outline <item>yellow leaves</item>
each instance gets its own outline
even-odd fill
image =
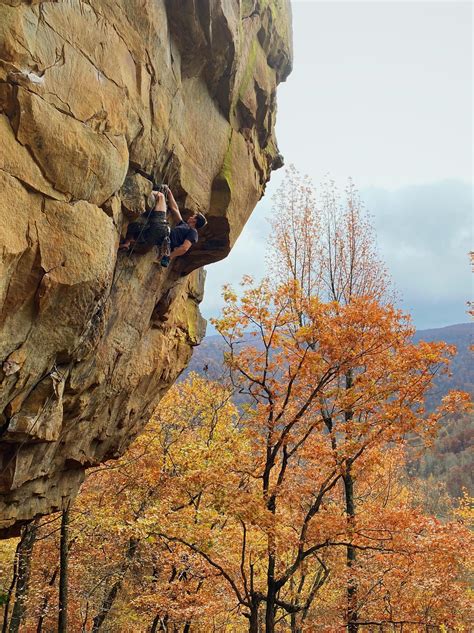
[[[474,498],[469,495],[468,491],[464,489],[463,491],[463,495],[459,502],[458,508],[454,512],[454,516],[466,526],[472,529],[474,526]]]
[[[442,409],[443,413],[470,413],[473,409],[473,404],[470,396],[468,393],[457,390],[451,390],[442,400]]]

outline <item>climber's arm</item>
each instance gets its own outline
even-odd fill
[[[183,220],[177,204],[171,191],[168,187],[168,207],[171,215],[175,224],[177,224]]]
[[[193,243],[189,240],[185,240],[182,245],[176,248],[171,252],[170,259],[173,259],[180,256],[185,254],[191,247]]]

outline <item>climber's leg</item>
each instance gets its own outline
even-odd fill
[[[139,238],[144,229],[144,222],[133,222],[128,225],[127,230],[126,236],[121,241],[119,247],[119,251],[128,251],[136,242]]]
[[[166,199],[164,194],[159,191],[154,191],[153,193],[155,197],[155,205],[153,211],[150,212],[148,225],[147,227],[145,240],[147,244],[154,246],[161,247],[165,238],[169,238],[170,230],[166,215]]]
[[[154,210],[157,211],[162,211],[166,212],[166,200],[165,195],[161,192],[153,192],[155,196],[155,205]]]
[[[126,252],[129,251],[132,244],[132,240],[125,240],[121,242],[120,243],[118,250]]]

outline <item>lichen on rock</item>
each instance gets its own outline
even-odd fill
[[[0,489],[0,527],[5,534],[35,516],[60,508],[77,490],[86,468],[121,454],[150,417],[159,400],[186,365],[206,326],[199,312],[204,282],[203,266],[226,257],[266,186],[271,170],[282,164],[274,134],[277,84],[291,71],[291,18],[288,0],[156,0],[145,4],[132,0],[71,0],[64,2],[0,0],[0,246],[0,380],[1,384]],[[151,182],[169,182],[184,212],[203,211],[209,221],[197,244],[168,271],[160,267],[153,252],[142,255],[117,254],[118,242],[128,223],[150,206]]]

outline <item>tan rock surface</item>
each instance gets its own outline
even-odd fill
[[[291,22],[288,0],[103,0],[44,2],[0,0],[0,386],[0,527],[6,533],[32,517],[60,508],[78,490],[85,468],[122,453],[147,420],[160,399],[186,365],[206,326],[198,310],[204,287],[203,265],[225,258],[263,192],[272,169],[282,165],[274,134],[276,86],[291,70]],[[170,183],[184,211],[202,210],[209,221],[197,245],[168,271],[157,265],[154,251],[144,255],[117,254],[118,242],[127,225],[150,205],[151,180]]]

